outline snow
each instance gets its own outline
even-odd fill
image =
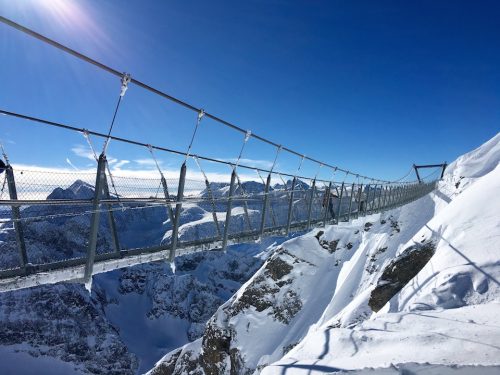
[[[397,374],[401,373],[450,374],[477,374],[500,373],[500,326],[497,318],[500,311],[500,261],[498,255],[498,245],[500,238],[500,165],[500,133],[482,146],[451,163],[436,191],[417,201],[382,216],[381,220],[387,220],[389,215],[396,219],[401,231],[393,237],[377,223],[363,237],[354,255],[343,263],[342,269],[330,284],[335,291],[324,312],[298,344],[283,357],[260,371],[261,375],[342,373],[346,370],[357,370],[355,374]],[[416,276],[377,313],[373,313],[367,303],[381,273],[390,260],[412,245],[424,242],[435,243],[435,254]],[[343,238],[349,235],[349,226],[361,224],[356,222],[346,227],[329,228],[323,238]],[[368,273],[366,259],[382,246],[387,247],[374,263],[373,274]],[[293,240],[294,244],[300,246],[299,241]],[[323,293],[319,287],[315,293]]]
[[[422,313],[405,313],[384,314],[372,320],[367,320],[353,329],[343,328],[317,330],[307,338],[307,345],[302,345],[291,352],[286,359],[265,369],[261,374],[283,374],[282,369],[287,368],[286,374],[322,374],[326,368],[341,370],[358,369],[366,367],[385,368],[394,363],[411,362],[451,365],[455,364],[468,365],[500,365],[500,327],[497,320],[500,304],[492,302],[481,306],[469,306],[459,309],[433,310]]]

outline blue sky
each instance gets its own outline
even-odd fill
[[[400,178],[414,162],[418,164],[451,161],[494,136],[500,130],[500,21],[500,3],[496,1],[239,1],[142,1],[0,0],[0,14],[48,36],[149,84],[238,125],[312,157],[362,173],[386,179]],[[49,119],[103,132],[108,128],[119,91],[119,79],[0,24],[0,108]],[[181,150],[186,150],[197,115],[131,85],[120,110],[113,134]],[[0,116],[0,134],[14,163],[55,167],[84,169],[92,165],[84,138],[64,131],[34,126],[23,121]],[[209,120],[204,119],[192,152],[229,159],[237,157],[243,136]],[[147,150],[111,143],[109,153],[123,169],[152,168]],[[243,156],[262,166],[274,157],[275,149],[251,140]],[[280,155],[278,168],[293,172],[300,162],[297,157]],[[159,155],[163,168],[176,169],[182,160],[168,155]],[[318,167],[305,163],[304,173],[315,174]],[[321,176],[329,179],[331,172],[323,168]]]

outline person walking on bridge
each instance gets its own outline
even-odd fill
[[[323,198],[322,208],[323,207],[325,208],[328,204],[328,209],[332,220],[335,220],[336,216],[335,214],[334,207],[338,205],[338,195],[336,191],[326,189]]]

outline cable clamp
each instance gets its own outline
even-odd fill
[[[123,73],[122,77],[121,78],[121,90],[120,95],[122,98],[125,94],[128,88],[128,83],[132,82],[131,81],[131,75],[127,73]]]
[[[205,111],[202,109],[200,109],[198,113],[198,122],[202,121],[201,120],[205,115]]]
[[[245,133],[245,138],[244,142],[247,142],[251,136],[252,133],[251,130],[247,130],[246,135]]]

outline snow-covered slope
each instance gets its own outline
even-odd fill
[[[358,301],[345,300],[346,306],[337,314],[325,314],[319,325],[313,328],[297,347],[281,360],[263,370],[261,374],[283,374],[282,369],[287,368],[286,374],[323,373],[325,369],[357,369],[365,367],[388,368],[393,364],[410,362],[446,365],[500,365],[500,326],[496,323],[500,308],[500,249],[498,244],[500,237],[500,134],[481,147],[461,157],[448,167],[444,180],[430,198],[436,202],[433,218],[423,225],[400,250],[422,243],[432,243],[436,250],[428,262],[378,313],[366,310],[367,294],[374,295],[374,288],[380,290],[386,280],[380,274],[376,286],[357,292]],[[359,311],[360,306],[365,306],[366,318],[358,322],[348,319],[348,324],[341,320],[353,311]],[[481,369],[468,368],[469,373],[477,373]]]
[[[499,294],[500,264],[499,257],[500,213],[500,134],[479,148],[461,157],[447,168],[445,177],[436,191],[410,204],[392,211],[359,219],[349,224],[314,231],[280,245],[258,272],[209,320],[203,338],[170,353],[152,370],[153,374],[304,374],[327,373],[348,369],[379,368],[365,373],[391,373],[394,368],[407,366],[409,371],[434,370],[418,365],[426,362],[438,365],[440,373],[446,373],[450,364],[500,366],[500,327],[494,319],[500,311]],[[477,373],[485,368],[461,367],[457,373]]]

